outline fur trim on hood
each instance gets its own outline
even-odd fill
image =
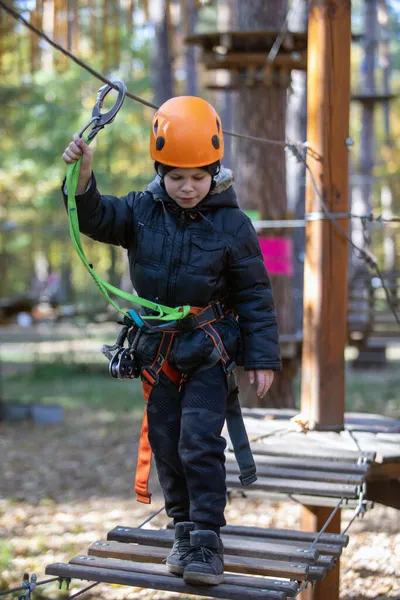
[[[220,172],[218,174],[215,179],[216,183],[215,187],[209,195],[213,195],[221,193],[229,188],[234,182],[234,178],[233,174],[231,170],[225,167],[221,166]]]

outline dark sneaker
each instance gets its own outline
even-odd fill
[[[194,522],[181,522],[176,524],[175,529],[175,540],[173,546],[168,555],[166,562],[168,571],[176,575],[183,575],[184,569],[190,559],[188,552],[190,549],[190,532],[194,530]]]
[[[224,582],[224,571],[223,544],[217,533],[211,530],[197,530],[190,533],[190,539],[191,547],[188,553],[190,561],[184,569],[183,578],[186,583],[202,585],[215,585]]]

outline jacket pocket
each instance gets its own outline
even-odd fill
[[[176,335],[171,351],[169,361],[175,368],[184,373],[187,373],[201,365],[210,355],[214,347],[212,340],[202,329],[194,329],[193,331]]]
[[[161,339],[162,333],[158,332],[154,333],[150,333],[146,331],[143,331],[139,338],[137,346],[135,350],[135,354],[142,366],[147,366],[153,363],[157,353]]]
[[[235,361],[237,365],[243,365],[244,358],[243,353],[243,343],[241,331],[238,321],[233,315],[229,313],[221,320],[214,323],[213,325],[221,337],[228,355],[230,359]]]
[[[147,265],[155,269],[159,269],[161,264],[163,255],[166,235],[166,233],[149,227],[142,223],[138,223],[137,238],[136,263],[137,262],[144,265]]]
[[[225,241],[212,238],[208,238],[197,235],[191,235],[190,240],[190,244],[188,260],[188,266],[198,269],[203,270],[211,269],[212,271],[221,270],[223,265],[223,260],[225,252]]]

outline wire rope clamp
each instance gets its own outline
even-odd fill
[[[93,128],[87,137],[90,142],[104,126],[110,124],[115,118],[123,103],[127,91],[124,83],[120,81],[113,81],[112,85],[106,84],[99,88],[96,100],[92,113],[92,117],[88,123],[80,130],[79,134],[80,138],[86,130],[93,124]],[[112,108],[108,112],[104,113],[101,112],[105,98],[112,89],[118,89],[118,96]]]
[[[69,591],[71,582],[71,578],[65,578],[61,577],[59,581],[59,589],[61,590],[63,586],[64,581],[66,585],[66,591]]]
[[[25,593],[19,596],[19,600],[30,600],[31,598],[31,594],[34,590],[37,584],[37,578],[36,574],[32,574],[30,579],[28,573],[24,573],[23,578],[22,585],[25,591]]]

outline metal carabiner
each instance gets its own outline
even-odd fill
[[[90,142],[104,126],[112,122],[122,105],[127,91],[125,84],[119,81],[112,81],[113,85],[106,84],[99,88],[96,100],[92,113],[92,117],[88,123],[80,130],[79,135],[81,138],[83,134],[92,124],[94,124],[93,128],[87,137]],[[101,113],[101,109],[103,106],[104,99],[111,90],[115,89],[115,87],[118,88],[118,96],[114,105],[107,113]]]

